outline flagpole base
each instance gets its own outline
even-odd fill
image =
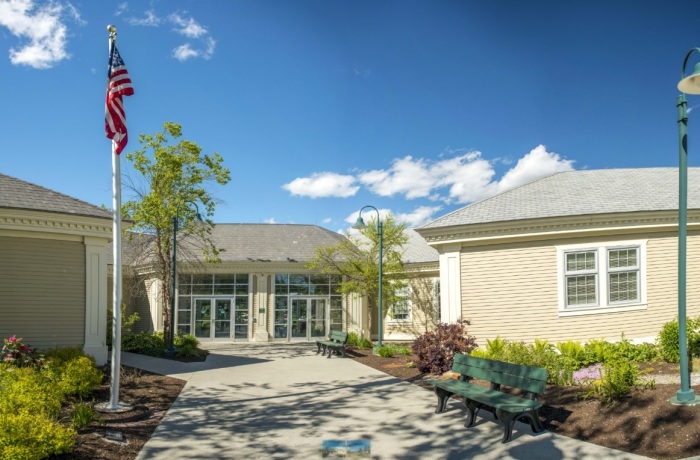
[[[134,405],[122,402],[117,403],[116,405],[112,405],[109,401],[95,404],[94,407],[96,411],[104,413],[121,413],[128,412],[134,410]]]

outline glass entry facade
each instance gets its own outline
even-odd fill
[[[250,327],[249,298],[249,278],[248,274],[206,275],[198,274],[194,275],[179,275],[178,291],[177,330],[180,334],[192,334],[200,340],[239,340],[243,341],[248,340]]]
[[[275,295],[273,328],[274,340],[279,341],[311,341],[328,335],[331,329],[342,330],[342,297],[339,292],[340,280],[339,276],[298,274],[277,274],[275,278]]]

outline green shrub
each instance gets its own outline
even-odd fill
[[[590,340],[584,344],[584,358],[586,365],[605,362],[613,351],[614,347],[612,343],[607,341],[594,339],[595,340]]]
[[[45,352],[44,355],[47,362],[62,364],[78,358],[86,356],[94,362],[94,358],[91,357],[85,354],[81,347],[62,347],[58,348],[51,349]]]
[[[91,405],[82,402],[74,405],[73,410],[70,417],[73,425],[76,429],[84,428],[90,426],[92,423],[101,421],[101,417],[97,413]]]
[[[77,439],[77,432],[72,428],[63,426],[47,415],[42,413],[32,413],[25,411],[13,413],[0,413],[0,459],[39,460],[55,454],[67,453],[71,451]]]
[[[122,343],[125,335],[131,332],[131,329],[134,324],[141,320],[139,315],[136,311],[130,315],[126,315],[126,305],[122,303],[121,310],[121,323]],[[107,332],[106,343],[108,347],[112,347],[113,337],[113,309],[108,307],[107,316]]]
[[[373,345],[371,341],[369,339],[363,338],[358,341],[357,347],[361,349],[369,349],[373,347]]]
[[[175,337],[174,342],[176,350],[176,354],[183,357],[200,356],[208,354],[206,351],[200,349],[199,346],[200,342],[195,336],[187,334],[183,336],[179,335]]]
[[[95,366],[94,361],[86,356],[81,356],[64,363],[59,367],[52,367],[54,373],[58,378],[57,384],[65,396],[76,396],[83,398],[87,396],[100,386],[105,375]]]
[[[680,361],[679,332],[679,326],[678,317],[673,320],[664,324],[657,339],[657,343],[661,356],[665,361],[675,363]],[[694,318],[686,318],[686,329],[687,349],[690,354],[694,356],[700,355],[700,317]]]
[[[156,333],[150,334],[143,332],[138,332],[140,333],[128,334],[122,337],[122,351],[138,353],[153,356],[161,356],[165,348],[165,345],[162,333]]]
[[[488,359],[501,360],[504,356],[506,348],[509,342],[499,336],[492,340],[486,339],[486,347],[485,349]]]
[[[659,349],[656,345],[648,343],[639,344],[635,345],[625,338],[623,333],[620,341],[615,343],[610,344],[610,347],[604,361],[606,362],[610,361],[625,360],[636,362],[649,362],[658,359],[659,353]]]
[[[393,357],[394,355],[394,349],[392,346],[388,345],[384,345],[384,346],[377,348],[376,352],[379,356],[387,358]]]
[[[563,356],[570,358],[573,362],[575,367],[580,367],[586,364],[586,356],[584,350],[584,346],[578,341],[569,340],[565,342],[560,342],[556,344],[556,347],[560,352]]]
[[[37,372],[31,368],[15,368],[5,365],[0,370],[0,418],[5,414],[13,414],[21,412],[36,414],[44,414],[48,417],[53,418],[59,415],[63,400],[63,393],[53,380],[47,377],[45,373]]]
[[[641,374],[636,363],[623,359],[606,362],[601,370],[600,379],[594,380],[588,383],[586,397],[596,397],[606,404],[619,400],[629,395],[633,389],[649,387],[654,385],[653,380],[645,383],[641,381]]]
[[[347,345],[352,346],[358,346],[360,339],[358,334],[354,332],[349,332],[348,334],[348,338]]]
[[[410,348],[406,346],[398,345],[394,345],[394,350],[395,354],[403,355],[406,356],[410,356],[412,353]]]

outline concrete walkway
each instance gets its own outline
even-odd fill
[[[210,344],[211,354],[205,363],[185,364],[123,352],[122,364],[188,380],[187,384],[140,454],[138,459],[320,459],[323,440],[350,441],[368,439],[371,443],[371,458],[382,459],[634,459],[645,458],[546,432],[534,436],[528,425],[516,424],[512,442],[500,444],[502,429],[487,412],[486,418],[479,417],[475,427],[465,430],[466,410],[455,400],[445,414],[435,414],[436,398],[432,392],[400,380],[349,359],[323,358],[315,354],[315,346],[310,344],[287,345],[267,344]]]

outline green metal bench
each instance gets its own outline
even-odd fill
[[[516,420],[523,418],[529,423],[535,433],[545,431],[536,412],[543,405],[535,399],[544,392],[547,373],[545,369],[474,357],[462,354],[456,354],[451,371],[461,374],[459,379],[436,380],[427,381],[434,386],[438,401],[436,413],[445,412],[448,399],[455,394],[464,398],[468,413],[467,427],[473,427],[478,410],[483,407],[489,408],[504,426],[504,434],[501,442],[506,443],[511,439],[513,426]],[[526,391],[526,398],[501,392],[501,386],[520,389]],[[467,382],[473,378],[490,382],[490,389]]]
[[[328,358],[331,357],[332,352],[340,352],[343,358],[347,356],[345,347],[348,339],[348,333],[343,331],[331,330],[329,335],[328,340],[318,341],[316,342],[317,348],[317,354],[323,351],[322,357],[328,351]]]

